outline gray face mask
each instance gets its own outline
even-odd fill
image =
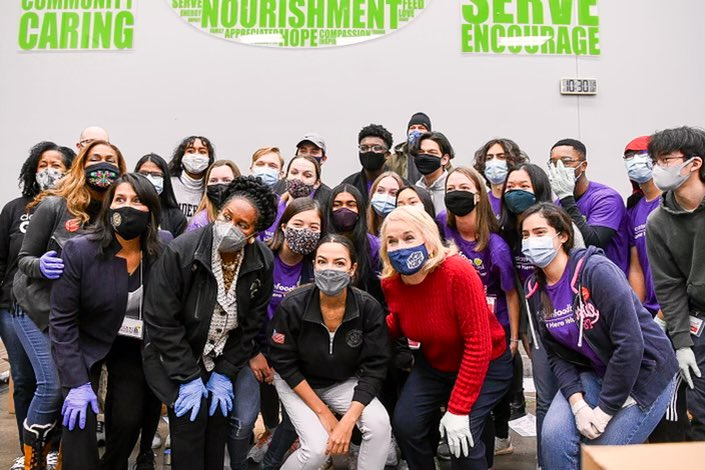
[[[242,231],[231,223],[226,221],[216,221],[213,226],[213,232],[214,240],[219,252],[224,253],[234,253],[243,249],[246,244],[249,237],[246,237]]]
[[[342,292],[346,288],[347,288],[351,281],[351,277],[349,272],[327,269],[326,270],[316,271],[314,273],[314,278],[316,286],[318,287],[320,291],[329,296],[336,296]]]

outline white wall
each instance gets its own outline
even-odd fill
[[[133,52],[18,52],[17,41],[20,1],[4,2],[0,20],[0,132],[4,169],[0,174],[0,204],[16,196],[19,169],[33,143],[46,139],[73,146],[83,126],[105,126],[132,166],[141,155],[153,150],[168,159],[180,138],[193,133],[211,137],[220,158],[230,158],[246,169],[252,151],[261,146],[278,145],[291,155],[300,135],[314,129],[328,141],[330,160],[324,167],[324,181],[330,184],[359,169],[355,139],[360,128],[371,122],[384,124],[398,141],[403,140],[406,123],[412,113],[422,109],[431,116],[434,129],[444,131],[457,150],[457,164],[470,164],[473,151],[492,136],[513,137],[538,164],[546,161],[549,146],[562,137],[578,137],[588,145],[589,177],[629,192],[620,156],[625,145],[632,137],[683,124],[705,126],[705,27],[705,3],[701,0],[600,0],[601,58],[468,55],[460,54],[460,1],[434,0],[411,24],[384,38],[352,46],[317,50],[283,50],[240,45],[211,37],[182,21],[164,0],[138,0]],[[600,94],[595,97],[565,97],[558,94],[558,78],[579,75],[599,78]]]

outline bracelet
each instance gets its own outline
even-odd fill
[[[510,343],[511,342],[519,343],[521,341],[518,339],[510,339]]]

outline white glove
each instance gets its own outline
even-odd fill
[[[468,415],[456,415],[447,411],[440,422],[439,429],[441,437],[447,436],[447,440],[450,451],[457,458],[469,455],[469,449],[474,447],[474,443],[470,428]]]
[[[665,332],[667,332],[667,325],[666,321],[661,319],[657,314],[654,318],[654,320],[661,329]]]
[[[593,409],[593,415],[592,424],[595,429],[600,435],[604,432],[607,425],[613,417],[606,413],[598,406]]]
[[[690,372],[690,369],[692,369],[696,377],[700,378],[702,374],[698,367],[696,359],[692,350],[690,347],[683,347],[676,350],[676,355],[680,371],[682,377],[688,384],[692,390],[694,387]]]
[[[594,415],[593,410],[583,399],[570,406],[575,417],[576,427],[582,435],[589,439],[594,439],[600,436],[594,424]]]
[[[574,196],[575,180],[575,172],[573,168],[567,168],[561,160],[558,160],[555,165],[549,165],[549,178],[552,189],[559,199],[562,199],[569,196]]]

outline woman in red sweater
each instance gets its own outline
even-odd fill
[[[488,414],[506,392],[512,376],[511,356],[506,346],[504,330],[489,309],[481,280],[472,265],[457,255],[454,248],[448,249],[443,246],[436,223],[424,212],[401,206],[389,214],[381,229],[381,257],[384,263],[382,283],[389,310],[387,325],[393,339],[403,335],[421,344],[421,351],[397,402],[393,425],[395,435],[411,470],[424,470],[435,467],[433,457],[435,446],[431,439],[431,431],[439,407],[448,402],[448,410],[439,422],[441,435],[447,435],[454,469],[487,469],[484,444],[480,438]]]

